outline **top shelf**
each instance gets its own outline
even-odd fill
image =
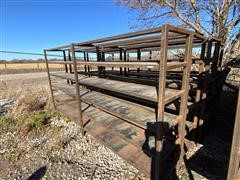
[[[154,69],[158,69],[159,67],[159,62],[146,62],[136,61],[132,62],[126,61],[113,61],[97,62],[81,61],[77,61],[77,65],[83,65],[96,66],[113,67],[120,67],[137,68],[141,68]],[[167,65],[167,70],[174,69],[182,67],[185,67],[187,64],[187,62],[168,62]],[[73,61],[49,61],[50,64],[73,64]]]
[[[173,46],[181,44],[185,44],[186,37],[190,35],[194,36],[193,37],[194,44],[208,40],[208,38],[203,36],[203,35],[187,29],[174,26],[167,24],[163,25],[163,26],[146,30],[143,30],[134,32],[126,33],[109,37],[102,38],[83,42],[73,43],[69,45],[56,47],[54,48],[46,49],[46,51],[54,51],[71,50],[71,46],[74,45],[80,51],[95,51],[95,50],[91,48],[100,47],[106,47],[110,45],[111,45],[112,49],[114,47],[112,46],[120,48],[119,45],[127,45],[126,49],[128,49],[129,43],[131,44],[140,45],[145,42],[149,42],[151,43],[156,41],[160,42],[162,34],[166,31],[168,36],[170,46]],[[220,42],[220,40],[216,38],[212,37],[210,41]],[[153,45],[147,45],[147,47],[151,47]]]

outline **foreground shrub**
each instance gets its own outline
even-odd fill
[[[14,126],[15,124],[13,119],[9,117],[4,116],[0,116],[0,134],[3,133],[10,131]]]
[[[27,114],[19,117],[18,120],[18,126],[21,134],[26,135],[31,131],[34,130],[40,130],[44,128],[49,122],[51,118],[55,117],[59,118],[63,116],[57,111],[37,111],[30,114]]]
[[[18,98],[15,105],[11,111],[10,114],[14,116],[14,117],[18,116],[22,114],[27,114],[32,113],[35,111],[39,111],[43,110],[47,103],[47,97],[44,95],[38,92],[32,92],[34,93],[29,92],[31,93],[25,94],[23,95]]]

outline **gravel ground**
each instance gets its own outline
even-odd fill
[[[4,179],[22,179],[42,177],[45,179],[145,179],[144,175],[142,174],[136,169],[127,163],[109,149],[95,141],[89,134],[83,137],[81,135],[79,126],[74,123],[64,118],[52,118],[46,126],[42,130],[36,131],[31,131],[27,136],[23,136],[16,131],[11,131],[7,133],[0,134],[0,176]]]
[[[0,115],[7,113],[8,110],[15,104],[16,100],[14,99],[4,99],[0,100]]]

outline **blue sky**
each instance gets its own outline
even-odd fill
[[[130,15],[130,11],[122,6],[115,4],[114,0],[54,0],[1,0],[1,23],[0,27],[1,37],[1,43],[0,50],[15,51],[42,53],[43,49],[71,43],[72,42],[77,42],[124,33],[130,31],[128,24]],[[38,56],[20,55],[5,54],[0,52],[0,59],[29,58],[39,58]]]

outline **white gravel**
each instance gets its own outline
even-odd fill
[[[61,119],[53,118],[49,124],[42,130],[38,132],[30,132],[25,138],[16,132],[4,134],[0,135],[0,166],[1,164],[0,176],[7,179],[23,179],[41,177],[44,179],[124,179],[146,179],[137,169],[127,163],[121,158],[109,149],[95,141],[91,136],[87,134],[83,138],[81,135],[79,126],[72,122]]]

